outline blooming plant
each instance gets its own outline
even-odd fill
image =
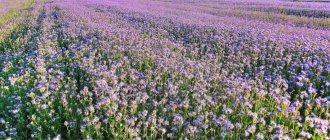
[[[26,0],[15,7],[17,14],[6,20],[7,24],[12,23],[16,26],[10,27],[0,24],[0,44],[0,139],[145,139],[330,139],[330,3],[322,2],[300,2],[284,0],[265,1],[251,0],[179,0],[175,1],[157,0]],[[0,15],[7,15],[9,10],[0,10]]]

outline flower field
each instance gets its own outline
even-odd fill
[[[259,139],[307,139],[330,140],[330,2],[277,0],[270,1],[248,0],[20,0],[0,0],[0,139],[73,139],[148,139]]]

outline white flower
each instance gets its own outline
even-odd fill
[[[260,133],[259,132],[256,136],[257,139],[259,140],[263,140],[264,139],[264,135]]]
[[[0,118],[0,124],[5,124],[5,120],[2,118]]]
[[[60,140],[61,139],[61,135],[60,134],[58,135],[51,140]]]

